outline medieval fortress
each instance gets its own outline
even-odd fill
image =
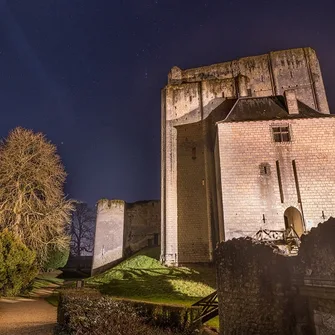
[[[214,250],[218,242],[242,236],[252,236],[261,229],[266,229],[282,231],[291,226],[300,235],[335,214],[335,199],[333,195],[335,180],[333,171],[335,164],[335,117],[330,115],[320,67],[315,51],[309,47],[275,52],[193,69],[183,70],[177,67],[172,68],[168,76],[168,83],[161,93],[161,202],[147,202],[130,205],[117,200],[99,202],[97,219],[93,269],[103,268],[125,256],[126,251],[133,252],[146,245],[161,243],[161,261],[168,265],[211,262]],[[158,242],[157,232],[159,228],[161,232]]]

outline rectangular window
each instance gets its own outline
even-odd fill
[[[273,138],[275,142],[290,142],[291,140],[289,128],[289,126],[281,126],[277,127],[272,127]]]

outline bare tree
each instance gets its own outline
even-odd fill
[[[94,237],[95,217],[96,219],[95,211],[85,203],[81,202],[77,202],[75,205],[75,209],[72,215],[72,221],[70,229],[71,241],[71,254],[74,256],[80,256],[84,254],[91,254],[93,251],[94,241]]]
[[[69,239],[65,232],[65,227],[70,223],[73,207],[72,202],[65,198],[63,190],[66,174],[60,158],[56,151],[56,147],[46,139],[44,135],[18,127],[10,132],[9,136],[0,143],[0,230],[7,227],[20,237],[26,245],[37,253],[37,258],[40,264],[46,261],[48,257],[48,250],[55,248],[60,250],[68,247]]]

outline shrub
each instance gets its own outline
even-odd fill
[[[35,260],[36,258],[36,254],[25,246],[21,240],[6,229],[0,232],[0,296],[12,296],[17,295],[29,287],[35,277],[37,276],[38,272]]]
[[[48,258],[46,262],[43,267],[44,270],[47,271],[53,270],[64,267],[66,264],[68,260],[70,252],[70,248],[69,246],[66,248],[60,249],[53,247],[50,248],[48,252]]]
[[[89,334],[96,335],[103,335],[107,334],[120,335],[151,335],[178,334],[169,330],[162,330],[154,327],[147,324],[148,319],[139,315],[135,308],[128,302],[117,300],[113,300],[112,298],[103,296],[95,290],[83,289],[84,290],[69,289],[61,291],[58,309],[58,314],[57,318],[58,324],[58,331],[60,334],[79,335]]]

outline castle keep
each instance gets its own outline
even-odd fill
[[[331,216],[335,216],[334,178],[335,156],[335,118],[330,115],[319,63],[315,51],[309,47],[276,52],[193,69],[183,70],[175,66],[169,73],[167,86],[162,90],[161,161],[162,170],[161,177],[161,258],[166,265],[174,265],[193,262],[211,262],[213,251],[218,242],[236,237],[253,236],[259,229],[283,230],[291,225],[299,235]]]

